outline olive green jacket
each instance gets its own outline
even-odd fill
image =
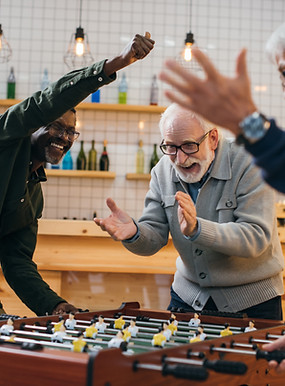
[[[98,88],[116,79],[116,73],[109,77],[103,72],[104,60],[88,67],[70,72],[41,92],[37,92],[30,97],[18,104],[13,106],[0,116],[0,174],[1,178],[0,189],[0,259],[3,272],[8,283],[23,302],[38,315],[44,315],[52,312],[56,305],[65,300],[51,290],[38,273],[36,264],[32,260],[37,240],[38,220],[42,216],[43,198],[41,186],[41,182],[46,180],[44,170],[41,166],[36,172],[30,174],[31,134],[41,127],[53,121],[75,106]]]

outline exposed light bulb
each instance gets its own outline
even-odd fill
[[[78,38],[77,40],[76,38],[75,53],[78,56],[82,56],[84,53],[84,43],[82,38]]]
[[[194,36],[192,32],[190,31],[191,32],[187,33],[185,41],[185,46],[182,52],[182,56],[184,60],[188,62],[192,60],[192,47],[194,43]]]

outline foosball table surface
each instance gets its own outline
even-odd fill
[[[163,324],[168,324],[172,314],[168,311],[144,309],[137,302],[123,303],[118,309],[75,313],[76,326],[72,329],[67,329],[61,342],[53,341],[52,329],[60,322],[60,316],[50,316],[30,318],[13,318],[13,332],[9,335],[0,335],[0,359],[1,367],[0,384],[28,386],[97,385],[107,386],[116,385],[216,385],[257,385],[284,385],[284,376],[269,368],[267,353],[261,349],[262,344],[276,339],[285,333],[285,327],[283,321],[255,319],[255,331],[244,332],[251,319],[229,315],[211,315],[203,314],[199,316],[207,339],[194,343],[189,343],[198,328],[188,325],[193,313],[172,312],[176,317],[177,331],[160,347],[153,345],[153,338]],[[120,317],[124,322],[124,329],[134,318],[138,330],[137,335],[130,338],[128,343],[120,348],[109,348],[109,342],[117,336],[119,329],[115,323]],[[85,352],[74,352],[74,342],[101,314],[107,327],[103,332],[98,331],[94,338],[83,338]],[[219,335],[227,322],[233,335],[227,336]],[[63,325],[70,315],[63,315]],[[0,328],[7,322],[3,320],[0,324]]]

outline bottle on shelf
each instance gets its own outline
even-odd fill
[[[142,147],[143,147],[143,141],[141,140],[139,140],[139,147],[136,154],[136,173],[140,174],[143,173],[144,173],[144,151]]]
[[[7,99],[15,99],[16,80],[15,78],[14,69],[15,68],[11,67],[9,77],[8,75],[7,84]]]
[[[78,154],[76,164],[77,162],[77,170],[86,170],[86,156],[84,150],[84,142],[82,139],[81,143],[80,150]]]
[[[159,162],[159,158],[157,154],[157,144],[154,144],[153,152],[151,157],[150,164],[150,172],[152,168]]]
[[[123,72],[121,80],[119,84],[118,93],[118,103],[121,104],[126,104],[127,102],[127,96],[128,86],[126,78],[126,74],[124,73]]]
[[[70,150],[68,150],[64,157],[62,161],[62,169],[67,170],[72,170],[73,168],[73,161]]]
[[[98,90],[91,94],[91,102],[94,103],[100,103],[100,89],[98,89]]]
[[[155,75],[153,75],[151,87],[150,101],[150,105],[158,105],[158,87],[157,76]]]
[[[92,140],[92,145],[90,150],[88,154],[88,170],[96,170],[97,156],[97,152],[95,148],[95,140]]]
[[[100,158],[99,165],[101,171],[108,171],[109,169],[109,159],[107,151],[107,140],[104,140],[104,144],[103,151]]]
[[[47,87],[48,87],[50,83],[48,73],[47,67],[46,69],[45,67],[44,71],[41,81],[41,90],[43,90]]]

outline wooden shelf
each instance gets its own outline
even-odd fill
[[[73,170],[53,169],[45,169],[46,173],[48,177],[68,177],[87,178],[108,179],[114,179],[116,176],[115,172],[105,171],[100,171],[80,170]]]
[[[129,180],[145,180],[149,181],[151,177],[151,175],[149,174],[130,173],[127,173],[126,175],[126,179]]]
[[[118,104],[111,104],[95,103],[83,102],[76,106],[76,109],[81,110],[108,111],[123,112],[146,113],[162,114],[165,111],[166,107],[162,106],[144,105],[140,105]],[[0,106],[5,107],[9,107],[22,101],[21,100],[15,99],[0,99]]]

